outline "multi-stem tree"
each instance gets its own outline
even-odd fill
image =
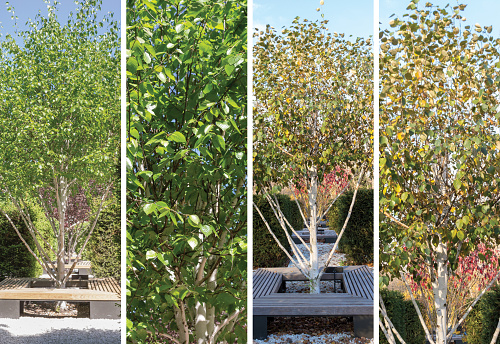
[[[296,17],[291,27],[283,30],[281,34],[268,25],[264,31],[255,33],[254,60],[254,91],[256,98],[254,113],[254,178],[257,190],[264,193],[286,233],[295,257],[285,253],[310,282],[311,293],[319,293],[319,281],[324,270],[319,266],[317,244],[317,225],[334,201],[324,207],[324,211],[320,214],[317,208],[318,186],[326,175],[337,169],[340,175],[346,169],[357,167],[360,172],[353,176],[358,182],[369,167],[372,153],[371,135],[372,129],[373,60],[370,47],[370,39],[357,39],[352,41],[345,39],[343,34],[327,33],[326,21],[316,22],[300,21]],[[285,187],[292,187],[300,179],[306,180],[307,198],[309,213],[301,213],[310,233],[309,262],[288,234],[290,227],[279,208],[279,204],[272,194],[276,190]],[[344,230],[344,226],[326,264],[330,261]]]
[[[247,32],[246,1],[236,0],[152,1],[128,1],[127,52],[127,242],[127,317],[128,339],[133,342],[146,343],[151,338],[186,344],[193,343],[246,343],[245,323],[246,315],[246,112],[246,56]]]
[[[380,70],[381,92],[380,186],[382,195],[380,203],[384,216],[380,231],[382,268],[385,272],[384,281],[388,283],[388,277],[397,277],[406,282],[410,274],[417,282],[422,267],[426,270],[434,312],[429,315],[431,328],[427,327],[422,316],[420,317],[430,343],[445,344],[481,295],[498,279],[500,272],[496,274],[470,306],[451,318],[448,309],[451,303],[448,284],[457,273],[460,259],[467,257],[481,245],[493,248],[500,243],[499,217],[500,213],[500,132],[500,39],[491,37],[492,27],[462,25],[464,5],[441,8],[428,3],[422,8],[413,0],[408,7],[411,12],[402,18],[390,22],[391,29],[380,32],[381,42]],[[395,341],[390,320],[386,316],[379,324],[391,342]]]
[[[85,248],[111,186],[119,142],[119,50],[118,25],[109,14],[99,19],[100,1],[80,1],[75,15],[69,17],[66,24],[61,24],[57,17],[57,6],[48,6],[48,16],[37,15],[25,31],[17,31],[17,36],[8,35],[0,43],[0,122],[3,129],[0,140],[0,163],[1,194],[18,208],[36,244],[36,251],[26,246],[55,281],[58,287],[64,287],[72,270],[65,272],[65,257],[80,256]],[[85,193],[89,202],[95,197],[95,185],[102,185],[97,197],[101,200],[93,213],[89,213],[71,226],[67,226],[69,197],[80,190]],[[37,200],[44,209],[53,231],[57,247],[53,247],[54,238],[42,237],[31,219],[27,210],[28,199]]]
[[[349,174],[345,171],[337,167],[334,171],[324,175],[321,182],[318,185],[318,195],[316,201],[317,212],[322,215],[325,211],[341,192],[348,186],[349,180]],[[298,179],[295,183],[293,191],[294,195],[300,203],[305,214],[309,214],[310,212],[308,200],[309,198],[307,186],[307,180],[302,179]]]

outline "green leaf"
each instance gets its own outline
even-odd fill
[[[211,234],[213,230],[211,226],[207,225],[202,225],[200,228],[201,232],[207,237]]]
[[[224,68],[225,68],[225,73],[226,71],[227,76],[231,76],[231,75],[235,69],[235,67],[231,65],[227,64],[226,64]]]
[[[192,249],[196,248],[198,245],[198,240],[196,238],[192,237],[193,238],[188,239],[188,241],[187,241],[189,245]]]
[[[181,23],[181,24],[176,25],[175,29],[177,33],[178,33],[182,32],[184,28],[184,24]]]
[[[198,216],[194,214],[190,215],[189,214],[188,220],[193,224],[197,226],[200,224],[200,220]]]
[[[180,132],[175,132],[167,136],[167,140],[180,143],[186,143],[186,139],[184,135]]]
[[[135,74],[137,70],[138,66],[138,63],[135,57],[130,57],[127,61],[127,71],[132,72],[130,73]]]
[[[225,149],[225,142],[223,137],[219,135],[216,135],[214,138],[214,143],[215,145],[223,150]]]
[[[126,321],[127,330],[128,329],[132,329],[134,325],[132,321],[131,320],[127,318]]]
[[[163,82],[166,82],[166,78],[164,74],[161,72],[157,74],[159,79]]]
[[[148,215],[155,211],[156,209],[156,205],[157,204],[152,203],[144,205],[143,209],[146,214],[147,215]]]
[[[165,68],[165,72],[168,77],[173,81],[175,81],[175,78],[172,73],[170,69],[169,68]]]

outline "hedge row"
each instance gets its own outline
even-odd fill
[[[253,210],[253,267],[279,267],[284,265],[287,261],[287,257],[277,244],[265,225],[257,211]],[[262,195],[254,195],[254,202],[259,208],[275,234],[286,249],[290,252],[290,247],[285,234],[280,225],[275,215],[269,205],[267,200]],[[295,201],[288,196],[279,194],[281,195],[277,195],[280,207],[286,217],[295,230],[301,230],[304,224]]]
[[[0,280],[10,276],[15,277],[37,277],[42,273],[42,269],[35,259],[24,245],[11,224],[3,214],[0,214]],[[18,229],[33,251],[37,252],[34,240],[31,236],[18,210],[11,204],[2,204],[1,207],[11,219]],[[41,208],[34,204],[30,204],[28,211],[33,222],[42,235],[47,235],[51,230],[50,226]],[[50,242],[53,245],[55,241]]]
[[[359,189],[356,198],[351,215],[344,233],[339,243],[339,250],[346,254],[348,264],[357,265],[361,265],[369,263],[373,263],[374,256],[373,235],[373,189]],[[348,214],[353,195],[353,191],[349,191],[337,199],[328,214],[329,227],[339,233],[343,226]]]
[[[394,325],[396,329],[407,344],[424,344],[426,341],[425,333],[421,325],[416,311],[411,301],[412,300],[404,300],[404,296],[401,292],[389,290],[385,288],[380,290],[381,295],[389,317]],[[382,331],[380,333],[380,344],[388,344],[388,341]],[[397,339],[396,339],[397,343],[401,343]]]
[[[121,224],[120,203],[117,201],[102,210],[94,230],[84,253],[84,259],[92,261],[92,271],[95,277],[115,277],[120,279],[121,273]]]
[[[477,344],[490,343],[499,320],[500,312],[500,284],[498,284],[486,293],[474,307],[471,312],[465,320],[466,340],[468,344]],[[496,344],[500,344],[500,335],[496,342]]]

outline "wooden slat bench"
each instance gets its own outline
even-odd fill
[[[254,274],[253,326],[255,339],[265,339],[267,335],[267,319],[278,316],[352,316],[354,321],[354,334],[358,337],[373,338],[373,316],[374,312],[373,289],[373,275],[367,266],[350,266],[344,268],[343,273],[336,273],[336,278],[342,279],[347,293],[326,293],[318,294],[296,293],[277,293],[279,286],[266,293],[257,293],[255,281],[259,281],[257,274],[264,275],[264,270],[281,275],[282,284],[288,281],[304,281],[307,279],[295,268],[280,268],[258,269]],[[322,275],[328,279],[333,279],[333,272]],[[261,283],[257,283],[257,287],[261,287],[262,291]]]
[[[275,293],[277,293],[282,283],[282,274],[274,272],[264,269],[259,269],[254,272],[253,277],[253,299]]]
[[[38,279],[29,279],[28,283],[24,283],[21,287],[14,287],[22,284],[27,279],[5,279],[0,285],[0,318],[12,318],[16,319],[20,317],[23,307],[24,301],[57,301],[90,302],[90,319],[111,318],[120,318],[121,291],[119,283],[116,279],[101,279],[97,281],[89,280],[89,289],[78,289],[68,288],[64,289],[52,288],[30,288],[30,284]]]
[[[337,235],[336,232],[327,228],[318,228],[317,238],[318,242],[333,243],[335,243],[337,239]],[[301,230],[303,231],[298,231],[299,236],[306,242],[309,242],[310,238],[310,234],[308,230]],[[297,244],[298,244],[302,243],[300,239],[294,234],[296,233],[292,233],[292,240]]]
[[[373,294],[374,282],[373,275],[367,266],[361,266],[359,267],[349,267],[344,270],[344,283],[346,290],[349,294],[354,295],[368,299],[373,301]]]
[[[81,260],[76,263],[75,268],[73,269],[78,271],[78,275],[83,276],[87,276],[91,274],[92,270],[92,266],[91,261],[83,261]],[[64,266],[67,272],[73,265],[72,261],[71,263],[66,263]],[[47,272],[44,266],[43,273],[43,274],[47,274]],[[55,262],[51,262],[56,266],[57,262],[53,261]]]
[[[28,288],[31,282],[32,278],[6,278],[6,279],[0,282],[0,290],[6,290],[17,289]]]

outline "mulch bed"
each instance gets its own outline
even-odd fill
[[[285,334],[298,334],[307,333],[311,335],[320,335],[328,333],[353,332],[353,325],[352,318],[346,317],[275,317],[268,327],[268,334],[274,334],[278,335]]]
[[[37,302],[31,301],[24,303],[24,309],[23,316],[38,317],[82,317],[82,318],[90,316],[90,309],[88,303],[67,303],[67,309],[61,310],[57,308],[57,302]]]

